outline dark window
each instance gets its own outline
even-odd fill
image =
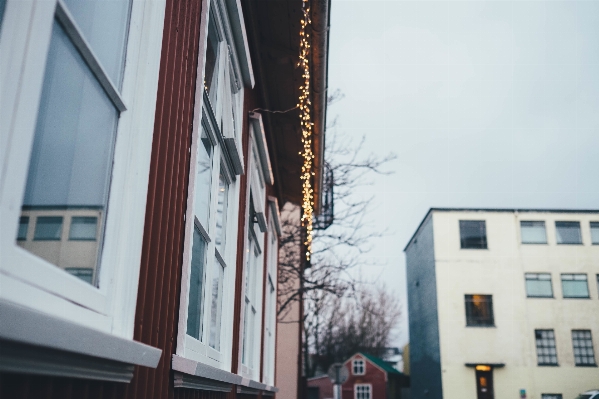
[[[555,339],[554,330],[535,330],[536,348],[538,361],[538,365],[542,366],[545,365],[558,365]]]
[[[557,244],[582,244],[580,225],[580,222],[563,222],[555,221],[556,227]]]
[[[591,331],[589,330],[573,330],[572,333],[573,350],[575,359],[576,366],[596,366],[594,351],[592,340]]]
[[[353,361],[353,365],[352,372],[354,375],[363,375],[365,372],[364,361],[360,359],[358,359]]]
[[[487,243],[485,221],[464,221],[460,221],[460,231],[461,249],[487,249]]]
[[[29,217],[25,216],[21,216],[19,220],[19,224],[17,236],[17,240],[26,240],[27,238],[28,229],[29,221]]]
[[[521,229],[521,242],[524,244],[546,244],[547,242],[546,236],[545,221],[520,221]]]
[[[197,222],[194,229],[192,251],[191,269],[189,293],[188,313],[187,324],[187,334],[201,341],[203,340],[203,318],[204,286],[206,254],[207,243],[200,231],[198,227],[199,222]]]
[[[525,273],[527,297],[536,297],[551,298],[553,297],[551,277],[549,273]]]
[[[563,398],[562,394],[555,394],[553,393],[549,394],[545,394],[545,393],[541,395],[541,399],[563,399]]]
[[[589,298],[589,293],[586,274],[561,274],[562,286],[562,293],[564,298]]]
[[[35,231],[34,236],[34,240],[61,240],[63,217],[38,217],[36,223]]]
[[[593,245],[599,245],[599,222],[590,222],[591,236],[591,240]]]
[[[494,326],[494,322],[492,302],[492,295],[465,295],[466,316],[467,322],[467,326]]]

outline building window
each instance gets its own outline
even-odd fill
[[[96,241],[97,217],[78,217],[74,216],[71,220],[71,223],[69,235],[69,240]]]
[[[594,351],[592,340],[591,331],[589,330],[572,330],[572,336],[573,350],[575,361],[575,366],[596,366]]]
[[[356,384],[354,387],[355,395],[355,399],[372,399],[372,388],[370,384]]]
[[[272,201],[269,200],[271,211],[270,211],[267,246],[267,267],[265,305],[264,346],[264,363],[263,367],[264,373],[264,382],[269,385],[274,385],[275,348],[276,340],[276,317],[277,295],[276,289],[277,277],[278,255],[278,232],[280,229],[280,224],[277,229],[276,221],[278,221],[278,204],[276,200]]]
[[[547,273],[525,273],[527,297],[535,298],[553,298],[552,284],[551,279],[551,274]]]
[[[29,223],[29,217],[25,216],[21,216],[19,219],[19,223],[17,236],[17,240],[27,240],[27,236]]]
[[[459,223],[460,231],[461,249],[487,249],[487,242],[485,221],[465,221],[461,220]]]
[[[561,221],[563,222],[556,221],[555,224],[556,226],[557,244],[582,244],[581,232],[580,227],[580,222]]]
[[[595,245],[599,245],[599,222],[590,222],[591,238],[592,244]]]
[[[558,365],[557,356],[555,337],[553,330],[535,330],[535,334],[537,357],[539,366],[553,366]]]
[[[360,359],[354,359],[352,365],[352,373],[355,375],[361,375],[365,374],[365,364],[364,360]]]
[[[466,319],[466,325],[475,327],[494,326],[494,321],[492,301],[492,295],[465,295]]]
[[[587,281],[587,274],[561,274],[562,286],[562,292],[564,298],[589,298],[589,291]]]
[[[563,398],[562,394],[556,394],[552,393],[550,394],[544,393],[541,395],[541,399],[563,399]]]
[[[34,235],[34,239],[39,241],[43,240],[48,241],[60,241],[62,233],[63,219],[62,217],[37,217]]]
[[[545,221],[520,221],[521,231],[521,242],[524,244],[546,244],[547,242],[545,225]]]
[[[89,284],[93,284],[93,269],[89,268],[65,268],[65,271],[74,276],[88,283]]]

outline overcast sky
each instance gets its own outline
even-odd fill
[[[328,119],[338,116],[338,128],[343,135],[358,138],[366,136],[366,150],[381,155],[393,150],[399,158],[390,165],[395,175],[378,177],[365,190],[376,196],[371,216],[376,225],[393,231],[387,237],[377,240],[370,255],[379,264],[362,272],[385,282],[401,296],[406,316],[404,247],[430,207],[599,208],[599,1],[416,1],[332,0],[329,66],[329,90],[341,89],[346,98],[329,108]],[[403,320],[397,344],[402,345],[408,341],[407,323]]]

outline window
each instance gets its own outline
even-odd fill
[[[276,286],[277,282],[278,250],[278,233],[280,229],[278,213],[278,204],[275,198],[269,198],[270,211],[267,246],[267,264],[265,316],[264,337],[264,363],[263,367],[264,383],[274,386],[275,347],[276,339],[276,315],[277,299]]]
[[[262,262],[261,251],[258,245],[258,238],[254,231],[253,214],[253,205],[250,208],[250,215],[251,219],[249,224],[250,228],[249,241],[246,257],[245,282],[244,315],[242,358],[242,363],[245,367],[244,370],[245,374],[252,376],[255,368],[257,347],[259,347],[259,337],[256,333],[256,324],[258,320],[259,312],[257,292],[261,292],[261,285],[257,282]]]
[[[563,399],[563,398],[562,394],[542,394],[541,397],[541,399]]]
[[[27,216],[21,216],[19,219],[19,223],[17,236],[17,240],[27,240],[28,229],[29,225],[29,217]]]
[[[92,284],[93,282],[93,269],[87,268],[65,268],[65,271],[74,276],[88,283],[88,284]]]
[[[69,237],[69,240],[96,241],[97,217],[79,217],[73,216],[71,222]]]
[[[564,298],[589,298],[589,293],[586,274],[561,274],[562,286],[562,293]]]
[[[62,233],[63,217],[38,217],[36,221],[35,231],[34,236],[34,240],[41,241],[41,240],[56,241],[60,241]]]
[[[352,374],[357,375],[361,375],[365,374],[365,364],[364,360],[360,359],[354,359],[352,365]]]
[[[546,244],[547,242],[545,226],[545,221],[520,221],[521,231],[521,240],[523,244]]]
[[[572,336],[573,350],[575,361],[575,366],[596,366],[594,351],[592,340],[591,331],[589,330],[572,330]]]
[[[355,384],[354,387],[355,395],[355,399],[372,399],[372,388],[370,384]]]
[[[591,237],[592,245],[599,245],[599,222],[590,222]]]
[[[538,366],[544,366],[548,365],[551,366],[558,365],[555,339],[554,330],[535,330],[536,349],[538,362]]]
[[[553,298],[552,284],[551,279],[551,275],[548,273],[525,273],[527,297],[535,298]]]
[[[487,249],[487,242],[485,221],[464,221],[462,219],[459,223],[460,229],[461,249]]]
[[[563,222],[556,221],[555,224],[556,226],[557,244],[582,244],[582,241],[580,227],[580,222],[561,221]]]
[[[494,326],[494,321],[492,301],[492,295],[465,295],[466,317],[466,325],[476,327],[483,326]]]

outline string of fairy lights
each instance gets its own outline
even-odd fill
[[[301,21],[300,34],[300,53],[298,66],[302,68],[302,73],[303,83],[300,87],[300,93],[298,107],[300,110],[300,121],[301,125],[303,150],[300,154],[303,159],[303,163],[301,177],[303,184],[302,194],[303,194],[301,223],[306,232],[306,236],[304,244],[306,248],[306,260],[310,261],[312,250],[313,226],[314,202],[314,194],[312,184],[314,154],[312,150],[312,142],[313,126],[311,113],[310,86],[310,67],[309,54],[311,45],[310,38],[307,28],[311,24],[310,11],[308,0],[302,0],[302,5],[303,17]]]

